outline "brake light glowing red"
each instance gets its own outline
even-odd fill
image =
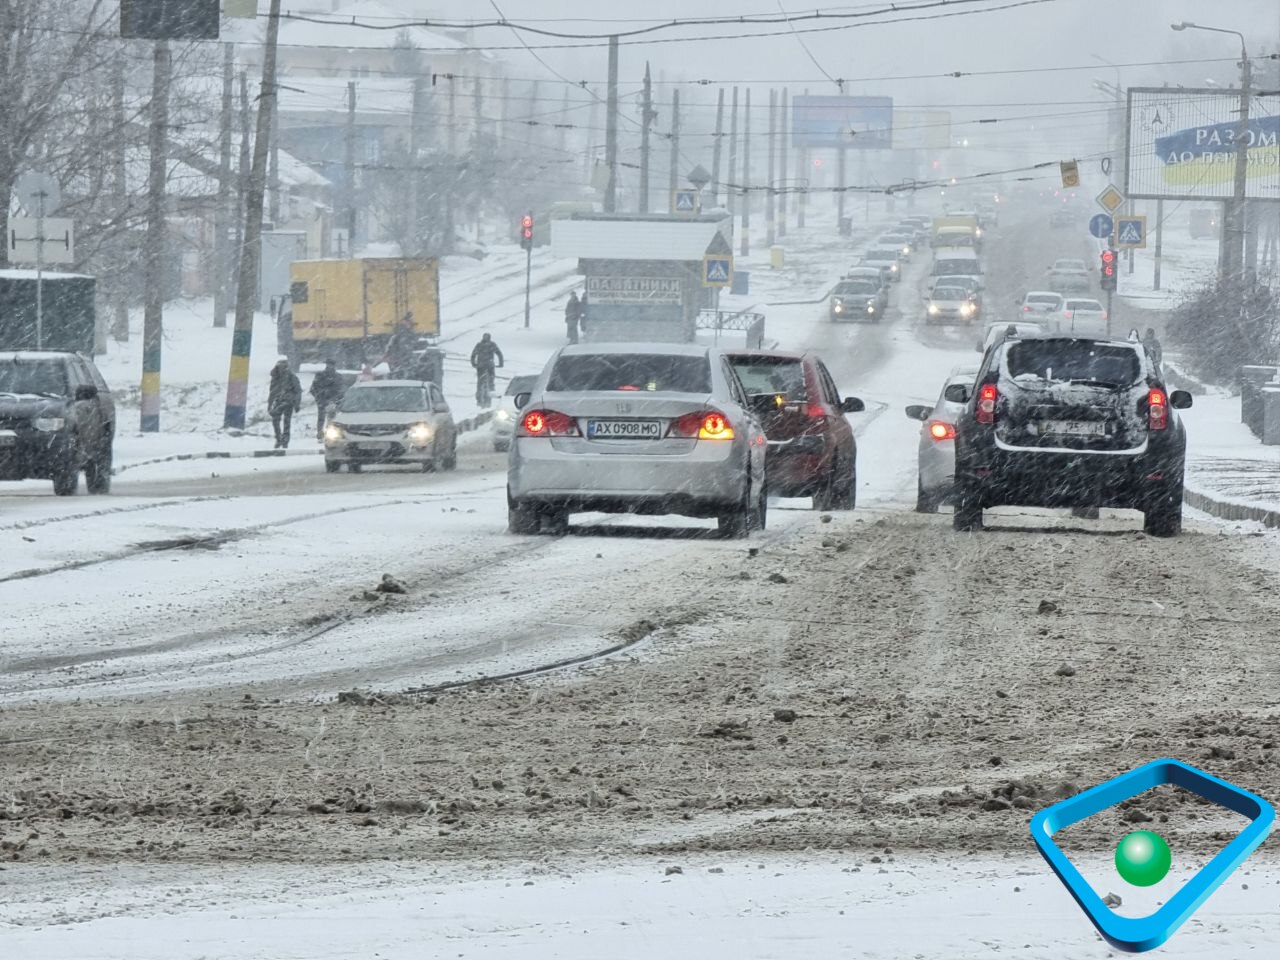
[[[1153,388],[1149,392],[1147,400],[1148,406],[1148,425],[1150,430],[1165,430],[1168,426],[1168,402],[1167,397],[1163,391],[1157,388]]]
[[[931,438],[936,441],[954,440],[956,436],[956,431],[953,424],[941,421],[930,421],[928,427]]]
[[[705,412],[687,414],[672,420],[667,436],[705,440],[731,440],[735,438],[734,429],[725,416],[717,411],[703,411]]]
[[[980,389],[976,406],[976,419],[978,423],[990,425],[994,424],[996,406],[999,395],[997,387],[993,384],[984,384]]]
[[[526,413],[521,421],[521,435],[528,437],[568,437],[581,436],[576,420],[568,415],[556,411],[534,410]]]

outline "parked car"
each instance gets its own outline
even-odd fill
[[[927,324],[942,323],[973,323],[977,321],[979,313],[974,297],[966,287],[958,286],[939,286],[934,287],[932,292],[925,300],[924,320]]]
[[[1191,394],[1177,389],[1170,394],[1140,343],[1109,339],[1049,337],[1007,340],[986,354],[973,386],[953,385],[945,391],[946,399],[966,405],[957,424],[954,527],[966,532],[982,527],[984,509],[1004,505],[1085,508],[1131,508],[1144,512],[1144,531],[1155,536],[1175,536],[1181,529],[1186,432],[1176,411],[1192,406]]]
[[[530,394],[515,398],[522,415],[515,430],[508,467],[508,524],[512,533],[564,532],[570,514],[581,511],[714,517],[723,535],[741,538],[766,525],[767,501],[765,462],[767,437],[723,351],[697,344],[566,345],[552,356]]]
[[[110,492],[116,412],[110,389],[90,358],[79,354],[62,352],[0,352],[0,480],[52,479],[55,495],[70,496],[77,491],[80,473],[84,471],[87,491],[98,495]]]
[[[1064,301],[1063,295],[1052,291],[1028,291],[1022,299],[1017,301],[1022,319],[1041,323],[1050,329],[1056,331],[1060,325]]]
[[[339,471],[345,464],[353,474],[370,464],[398,464],[419,465],[424,471],[455,469],[457,460],[457,429],[448,405],[438,386],[429,382],[405,380],[375,380],[355,383],[346,392],[324,431],[325,468],[330,473]]]
[[[1055,291],[1089,291],[1092,286],[1092,279],[1088,268],[1083,260],[1077,259],[1057,259],[1047,272],[1050,284]]]
[[[887,308],[887,293],[877,278],[862,277],[842,280],[835,285],[830,296],[829,315],[833,321],[865,321],[879,323]]]
[[[1065,298],[1062,313],[1061,329],[1074,335],[1105,336],[1108,316],[1105,308],[1098,300],[1082,298]]]
[[[731,352],[729,360],[767,436],[766,470],[771,495],[787,497],[812,497],[815,510],[854,509],[856,502],[857,470],[857,448],[854,433],[844,415],[864,411],[864,403],[856,397],[842,398],[825,364],[813,354],[772,351]]]
[[[949,375],[937,400],[933,405],[913,405],[906,408],[907,417],[922,422],[918,451],[918,485],[916,511],[923,513],[936,513],[941,504],[949,502],[954,492],[954,453],[955,425],[964,410],[964,404],[947,399],[947,390],[954,385],[972,385],[977,374],[978,364],[957,366]]]
[[[515,404],[516,395],[530,391],[537,380],[537,374],[533,375],[520,375],[511,377],[495,411],[493,423],[494,449],[499,452],[508,451],[516,423],[519,417],[519,411]]]

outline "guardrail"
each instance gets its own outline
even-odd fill
[[[704,308],[697,317],[697,329],[714,331],[715,340],[718,344],[721,331],[740,331],[745,333],[746,349],[761,349],[763,345],[765,325],[765,314],[745,310],[730,312]]]

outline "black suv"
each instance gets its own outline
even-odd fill
[[[78,354],[54,352],[0,352],[0,480],[52,479],[55,493],[64,496],[76,493],[80,470],[84,470],[89,493],[108,493],[110,488],[115,417],[115,408],[111,393],[92,361]]]
[[[968,405],[957,424],[955,529],[966,531],[982,528],[983,508],[1001,505],[1089,508],[1108,507],[1143,510],[1147,533],[1169,537],[1180,533],[1186,436],[1176,410],[1191,407],[1192,397],[1184,391],[1168,391],[1141,344],[1109,339],[1049,337],[1005,340],[987,350],[974,385],[958,384],[947,388],[947,399]]]

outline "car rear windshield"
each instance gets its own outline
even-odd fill
[[[685,355],[604,353],[565,355],[560,357],[553,368],[547,386],[548,392],[635,391],[666,393],[709,393],[711,389],[710,367],[706,357]]]
[[[426,391],[419,387],[397,386],[382,386],[378,387],[361,387],[347,391],[340,405],[340,411],[347,413],[397,412],[420,412],[429,409]]]
[[[787,400],[807,401],[807,391],[802,361],[794,358],[768,358],[752,357],[734,359],[732,365],[745,391],[751,395],[783,395]]]
[[[509,382],[505,392],[505,396],[514,396],[522,392],[531,391],[537,379],[536,375],[513,376]]]
[[[0,394],[41,395],[66,396],[68,392],[68,384],[65,364],[58,360],[8,360],[0,363]]]
[[[837,295],[874,295],[880,290],[879,285],[870,279],[860,281],[848,281],[839,283],[833,292]]]
[[[1027,295],[1026,302],[1029,304],[1056,305],[1061,303],[1061,298],[1054,295],[1036,295]]]
[[[1005,360],[1005,374],[1015,380],[1031,379],[1054,382],[1094,382],[1126,387],[1138,380],[1143,372],[1135,350],[1129,347],[1086,340],[1059,340],[1024,340],[1009,346]]]
[[[1103,308],[1099,302],[1092,300],[1067,300],[1065,304],[1065,308],[1072,311],[1099,312],[1103,312]]]

